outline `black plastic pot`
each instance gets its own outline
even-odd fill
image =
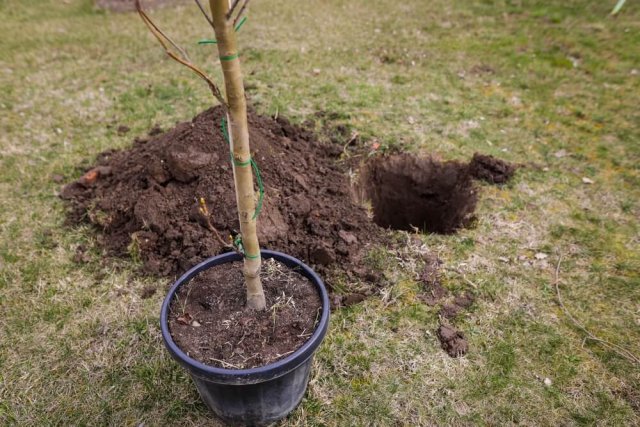
[[[263,259],[273,258],[291,268],[295,268],[316,286],[322,302],[322,312],[319,323],[310,339],[292,354],[274,363],[253,369],[232,370],[214,367],[202,363],[186,355],[174,342],[168,328],[169,307],[178,288],[204,270],[226,263],[241,260],[240,254],[228,253],[207,259],[184,274],[171,288],[163,303],[160,318],[162,337],[171,356],[189,372],[193,379],[202,399],[213,412],[225,421],[236,424],[255,425],[265,425],[285,417],[299,404],[303,397],[307,387],[313,356],[324,337],[328,328],[330,307],[327,292],[321,279],[306,265],[297,259],[280,252],[261,250]]]

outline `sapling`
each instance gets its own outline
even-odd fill
[[[225,97],[212,79],[200,68],[192,63],[187,53],[164,33],[158,27],[143,10],[140,1],[136,0],[136,9],[147,26],[171,58],[189,68],[206,82],[215,98],[219,101],[225,112],[229,130],[228,135],[232,159],[233,172],[242,246],[241,250],[244,261],[243,270],[247,294],[247,307],[251,309],[262,310],[266,307],[265,297],[260,278],[261,264],[260,248],[257,236],[256,213],[256,204],[253,180],[252,163],[250,151],[246,101],[245,97],[243,79],[236,38],[236,30],[246,10],[249,0],[209,0],[211,17],[199,0],[195,0],[200,10],[214,31],[219,58],[224,80]],[[208,211],[204,200],[199,200],[201,212],[208,217]],[[219,234],[207,219],[207,223],[220,241]]]

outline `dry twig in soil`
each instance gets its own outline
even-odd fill
[[[228,105],[217,86],[207,74],[191,62],[185,50],[180,47],[155,24],[142,8],[140,0],[136,0],[135,3],[136,10],[153,35],[160,43],[169,57],[190,69],[205,81],[208,85],[214,97],[218,100],[225,110],[228,110]],[[179,52],[177,53],[171,50],[170,45]]]
[[[212,232],[214,236],[224,247],[232,249],[238,253],[242,255],[238,248],[233,245],[229,243],[224,241],[217,229],[212,225],[210,218],[210,213],[207,206],[205,199],[201,196],[198,200],[199,206],[199,211],[205,220],[208,230]]]

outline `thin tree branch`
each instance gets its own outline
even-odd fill
[[[213,225],[210,219],[210,213],[207,205],[205,199],[202,197],[196,200],[199,204],[199,211],[203,217],[205,221],[207,229],[213,233],[215,237],[222,246],[233,250],[238,254],[242,255],[239,249],[232,244],[225,242],[218,231]]]
[[[144,11],[141,6],[140,0],[136,0],[136,7],[138,12],[144,20],[148,23],[147,25],[151,27],[158,33],[167,41],[182,55],[185,60],[190,61],[189,57],[185,50],[176,43],[167,35],[159,29],[155,23],[148,17]],[[167,49],[166,43],[162,45]]]
[[[238,5],[242,0],[234,0],[234,1],[226,15],[226,19],[229,20],[233,14],[235,10]]]
[[[559,287],[559,277],[560,267],[562,259],[562,255],[560,255],[556,268],[554,284],[558,302],[565,314],[573,324],[576,327],[586,334],[586,338],[599,343],[603,346],[609,349],[623,358],[633,363],[640,365],[640,358],[622,346],[609,342],[596,336],[586,329],[586,327],[576,319],[573,316],[569,311],[563,302]]]
[[[235,28],[245,11],[250,1],[251,0],[245,0],[243,5],[237,15],[235,19],[233,24],[234,28]]]
[[[190,69],[205,81],[208,85],[214,97],[218,100],[225,110],[228,110],[228,106],[225,100],[217,86],[209,76],[197,66],[191,63],[185,51],[176,44],[161,30],[159,28],[143,10],[139,0],[135,0],[135,5],[140,16],[151,32],[162,46],[169,57]],[[169,45],[173,46],[181,56],[172,51]]]
[[[232,249],[239,253],[240,253],[233,245],[226,242],[222,238],[218,231],[212,224],[208,216],[205,219],[207,226],[207,227],[214,235],[214,236],[222,246],[227,248]]]
[[[203,15],[212,28],[213,28],[213,24],[214,25],[212,20],[206,11],[202,4],[199,0],[195,0],[196,3]]]

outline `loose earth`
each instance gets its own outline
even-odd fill
[[[144,272],[155,275],[175,277],[207,257],[229,251],[214,235],[209,224],[226,240],[239,232],[229,148],[220,129],[224,111],[218,107],[206,111],[166,132],[154,130],[152,136],[135,139],[131,149],[121,151],[111,150],[99,155],[96,164],[78,180],[64,187],[60,196],[70,202],[69,223],[89,222],[100,230],[99,243],[111,255],[136,257],[142,261]],[[336,160],[342,150],[338,144],[321,144],[309,130],[292,125],[283,116],[276,119],[249,112],[249,121],[252,152],[264,181],[265,194],[262,209],[257,217],[259,239],[263,248],[285,252],[310,264],[326,277],[335,271],[349,278],[377,282],[377,273],[366,267],[362,259],[369,247],[384,239],[385,231],[372,222],[366,209],[351,196],[349,179]],[[204,217],[199,208],[199,198],[205,199],[210,216]]]

